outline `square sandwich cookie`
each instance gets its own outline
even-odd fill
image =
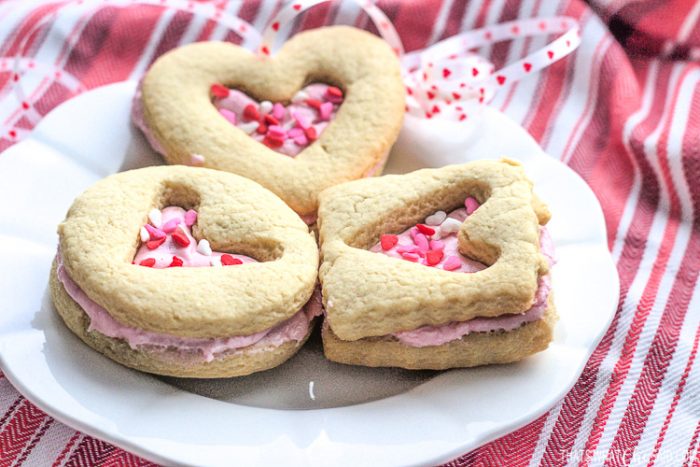
[[[549,271],[553,261],[553,245],[545,227],[550,217],[548,209],[533,192],[533,186],[518,163],[504,159],[500,161],[481,161],[351,182],[328,189],[321,194],[318,220],[322,258],[320,277],[326,316],[322,331],[324,350],[328,359],[342,363],[378,367],[388,366],[415,369],[441,369],[513,362],[548,348],[556,320]]]

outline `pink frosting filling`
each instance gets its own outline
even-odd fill
[[[391,235],[382,236],[382,241],[372,247],[371,251],[406,260],[454,272],[471,273],[485,269],[486,265],[459,254],[457,235],[459,225],[479,206],[477,201],[470,197],[465,202],[465,207],[457,209],[449,213],[439,212],[427,217],[426,223],[409,229],[395,236]],[[541,319],[547,307],[547,302],[551,287],[551,280],[549,274],[539,278],[537,291],[532,307],[522,314],[509,314],[493,318],[479,318],[437,326],[423,326],[414,330],[398,332],[391,334],[404,344],[415,347],[421,347],[441,345],[459,339],[473,332],[511,331],[526,323]],[[552,266],[554,262],[554,249],[552,240],[546,228],[540,227],[540,250]]]
[[[148,331],[125,325],[115,320],[105,309],[88,297],[85,293],[67,274],[59,251],[57,255],[57,276],[67,293],[83,310],[90,318],[89,331],[96,331],[108,337],[123,339],[134,349],[144,346],[153,349],[175,349],[183,355],[197,354],[203,357],[205,361],[211,361],[221,354],[255,345],[259,349],[278,346],[290,341],[300,341],[306,336],[311,321],[322,313],[320,294],[317,288],[312,297],[301,310],[285,321],[269,329],[250,335],[221,338],[189,338]],[[137,264],[145,259],[154,258],[156,263],[152,267],[163,268],[171,265],[174,255],[181,259],[184,267],[203,267],[210,266],[211,258],[220,258],[225,255],[238,259],[243,263],[257,262],[248,256],[213,252],[206,254],[199,252],[191,234],[192,216],[187,216],[184,209],[176,207],[168,207],[161,211],[162,221],[160,227],[165,228],[167,223],[171,221],[186,228],[177,227],[190,239],[190,245],[180,246],[171,234],[166,234],[168,239],[156,248],[150,250],[144,242],[138,250],[134,262]],[[161,229],[156,228],[150,236],[160,236]]]

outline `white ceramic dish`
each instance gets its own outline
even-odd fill
[[[546,155],[523,130],[500,114],[486,108],[472,133],[479,136],[458,143],[462,150],[421,145],[420,130],[410,119],[387,169],[396,172],[506,154],[523,162],[538,191],[554,213],[550,228],[560,259],[553,272],[556,305],[561,316],[554,341],[547,351],[514,365],[437,373],[363,369],[331,364],[322,359],[314,343],[284,366],[249,379],[206,382],[160,379],[121,367],[89,349],[73,336],[55,315],[47,293],[47,278],[57,239],[54,231],[74,198],[93,182],[116,171],[160,163],[129,122],[129,106],[135,83],[120,83],[95,90],[63,104],[48,115],[29,138],[0,155],[0,196],[4,202],[0,233],[0,296],[4,306],[0,319],[0,364],[8,379],[29,399],[60,421],[152,460],[171,465],[290,464],[397,465],[434,464],[451,459],[535,419],[567,394],[612,318],[618,302],[618,276],[608,251],[602,210],[592,192],[574,172]]]

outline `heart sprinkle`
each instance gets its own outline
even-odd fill
[[[190,227],[196,223],[197,217],[197,212],[191,209],[186,212],[184,217],[185,225],[188,227]]]
[[[228,97],[230,92],[229,89],[222,85],[217,83],[218,84],[212,84],[210,90],[212,95],[218,98],[224,98]]]
[[[182,267],[183,265],[183,260],[176,256],[173,256],[172,260],[169,266],[170,267]]]
[[[385,250],[389,250],[395,246],[398,242],[398,235],[385,234],[383,235],[382,235],[380,240],[382,249]]]
[[[293,157],[318,139],[327,126],[333,119],[344,99],[344,93],[340,87],[321,84],[310,84],[295,94],[288,107],[279,102],[263,101],[258,103],[242,92],[234,89],[228,89],[227,97],[214,98],[214,104],[224,119],[244,132],[257,141],[276,151]],[[215,96],[224,94],[217,88]]]
[[[172,237],[175,243],[182,247],[187,247],[190,243],[190,239],[180,230],[176,230],[172,233]]]
[[[154,258],[148,258],[139,262],[139,265],[147,267],[152,267],[154,266],[156,261],[155,260]]]
[[[221,263],[225,266],[236,265],[243,264],[243,263],[240,259],[236,258],[235,258],[229,254],[223,254],[221,257]]]

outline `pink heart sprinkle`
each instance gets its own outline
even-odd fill
[[[467,214],[472,214],[480,205],[478,201],[475,198],[471,197],[467,197],[465,201],[465,205],[467,212]]]
[[[219,111],[220,114],[233,125],[236,125],[237,121],[237,118],[235,113],[229,110],[224,108],[220,108]]]
[[[268,129],[268,136],[278,139],[284,139],[288,136],[287,135],[286,131],[281,126],[275,125],[271,125]]]
[[[293,138],[294,142],[299,146],[306,146],[309,142],[307,137],[303,133]]]
[[[419,233],[415,235],[414,241],[416,245],[421,252],[426,252],[430,249],[429,247],[429,243],[427,238],[424,234],[420,233]]]
[[[162,226],[162,230],[166,233],[171,233],[176,229],[178,224],[180,223],[179,219],[171,219]]]
[[[438,240],[431,240],[429,245],[431,250],[435,250],[440,251],[444,250],[445,246],[443,241]]]
[[[156,240],[167,237],[165,232],[164,232],[160,229],[154,227],[149,224],[145,224],[144,226],[145,228],[148,232],[150,236],[151,240]]]
[[[197,212],[191,209],[185,213],[185,223],[187,227],[190,227],[195,224],[195,223],[197,219]]]
[[[299,127],[305,130],[310,127],[311,123],[308,118],[298,112],[293,112],[292,116],[296,122]]]
[[[420,259],[420,256],[418,254],[414,253],[403,253],[402,256],[404,259],[409,261],[416,262]]]
[[[290,129],[287,133],[288,137],[293,139],[298,137],[304,135],[304,132],[302,128],[295,127],[295,128]]]
[[[456,256],[453,255],[448,257],[445,261],[443,265],[443,269],[448,271],[452,271],[460,268],[461,264],[461,263],[460,259]]]
[[[281,121],[284,119],[285,113],[285,107],[281,104],[276,102],[273,106],[272,114],[277,120]]]
[[[332,115],[333,105],[331,102],[324,102],[320,107],[319,112],[320,110],[320,115],[321,119],[325,121],[329,121],[330,120]]]

